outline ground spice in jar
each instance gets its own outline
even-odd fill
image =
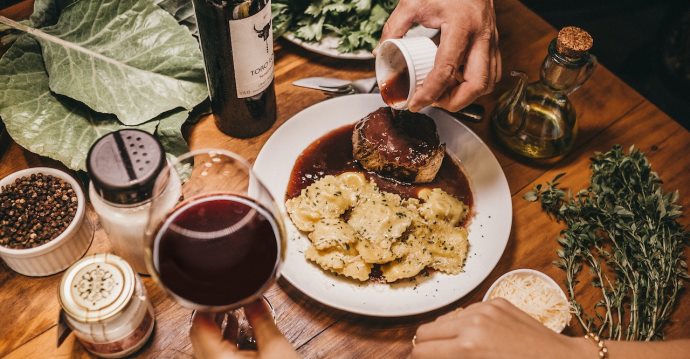
[[[110,358],[119,358],[130,357],[138,350],[145,345],[151,336],[155,325],[155,312],[140,278],[125,260],[115,255],[106,252],[85,257],[70,267],[63,275],[59,286],[58,297],[62,310],[60,318],[60,325],[65,324],[73,331],[77,338],[87,350],[99,357]]]
[[[0,245],[14,249],[26,249],[36,247],[46,243],[58,237],[70,224],[76,213],[78,202],[76,193],[70,184],[59,178],[38,173],[16,179],[12,184],[0,188]]]

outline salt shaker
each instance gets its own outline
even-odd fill
[[[100,357],[109,358],[121,358],[132,354],[142,347],[152,334],[155,322],[155,314],[140,278],[126,261],[113,254],[102,253],[85,257],[73,265],[64,273],[59,286],[59,300],[62,310],[61,318],[74,333],[81,344],[90,352]]]
[[[87,159],[87,169],[91,179],[89,193],[92,204],[99,217],[100,221],[110,240],[114,253],[120,256],[132,265],[137,272],[144,274],[148,273],[145,263],[144,237],[154,185],[158,177],[168,165],[163,148],[156,138],[146,132],[138,130],[121,130],[103,136],[91,147]],[[161,202],[166,204],[171,210],[177,202],[180,192],[181,184],[174,171],[170,171],[167,184],[171,190],[161,191],[163,198]]]

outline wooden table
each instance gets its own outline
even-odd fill
[[[405,357],[411,350],[410,340],[418,326],[454,308],[479,301],[488,287],[498,276],[514,268],[532,268],[543,271],[562,283],[564,274],[550,263],[556,258],[556,238],[562,228],[542,212],[539,205],[522,200],[522,195],[536,184],[552,179],[557,173],[568,172],[562,183],[572,188],[581,188],[587,184],[589,159],[593,152],[609,150],[613,144],[635,145],[647,154],[655,169],[665,181],[666,191],[680,189],[682,206],[690,207],[690,194],[687,189],[690,182],[690,133],[646,100],[601,65],[586,85],[573,95],[573,101],[578,113],[580,132],[574,152],[555,164],[529,164],[512,156],[498,146],[490,135],[488,121],[469,125],[493,150],[507,176],[513,200],[514,218],[509,243],[498,265],[481,285],[460,301],[438,311],[410,318],[388,319],[368,318],[331,309],[312,300],[283,280],[269,290],[268,297],[275,306],[279,327],[302,356],[309,358],[370,358]],[[58,309],[57,292],[60,274],[44,278],[29,278],[12,272],[3,264],[0,268],[0,355],[10,358],[51,357],[89,357],[72,335],[58,350],[55,346]],[[191,148],[216,147],[232,150],[253,161],[262,145],[277,127],[299,111],[326,98],[320,93],[291,86],[292,81],[309,76],[332,76],[355,79],[374,75],[372,62],[337,61],[314,55],[284,43],[276,48],[276,91],[278,95],[279,120],[271,130],[256,138],[245,140],[234,139],[220,134],[209,117],[204,119],[188,133]],[[496,7],[505,74],[512,69],[526,70],[532,80],[536,79],[549,42],[556,34],[556,30],[516,0],[497,0]],[[174,303],[149,279],[143,279],[156,308],[157,327],[153,338],[139,354],[143,357],[187,357],[193,355],[188,336],[189,312]],[[1,156],[0,177],[26,167],[44,165],[60,167],[57,163],[34,155],[11,143]],[[690,303],[690,294],[682,297],[666,331],[668,338],[690,337]],[[478,100],[490,111],[494,106],[498,95],[507,89],[513,81],[505,77],[493,94]],[[110,250],[107,237],[99,225],[89,254]],[[28,16],[31,2],[24,2],[0,12],[16,18]],[[587,308],[596,300],[594,288],[584,288],[580,294]],[[566,329],[566,334],[581,334],[574,319],[573,328]],[[98,222],[94,212],[89,210],[91,221]],[[690,217],[681,219],[687,226]]]

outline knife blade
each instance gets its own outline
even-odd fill
[[[296,86],[301,87],[329,92],[339,92],[343,89],[348,88],[352,82],[348,80],[339,79],[335,78],[321,77],[308,77],[293,82],[292,84]]]

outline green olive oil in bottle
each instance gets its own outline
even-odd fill
[[[592,37],[585,31],[576,27],[566,27],[560,30],[558,37],[550,43],[547,55],[542,65],[539,81],[527,84],[527,74],[515,70],[510,74],[518,79],[516,86],[501,97],[498,104],[491,117],[492,128],[500,143],[513,152],[528,158],[543,159],[561,156],[571,150],[578,132],[576,114],[568,96],[584,84],[590,77],[597,63],[596,58],[589,53],[593,43]]]

